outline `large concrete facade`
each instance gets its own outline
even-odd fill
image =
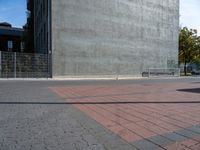
[[[51,0],[51,13],[52,49],[52,70],[53,76],[91,76],[114,75],[122,75],[141,76],[141,72],[148,68],[171,68],[176,67],[178,60],[178,42],[179,20],[179,0]]]

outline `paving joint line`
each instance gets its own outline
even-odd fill
[[[159,134],[156,132],[150,129],[148,129],[148,128],[136,123],[137,125],[138,126],[146,129],[154,133],[159,135],[160,136],[169,140],[172,142],[174,142],[174,141],[166,137],[161,134]],[[135,123],[136,122],[130,121],[131,123]],[[131,131],[131,130],[125,127],[126,129]],[[107,111],[109,110],[104,109],[105,110]],[[114,113],[113,114],[110,110],[109,113],[110,111],[113,115]],[[102,110],[103,108],[101,106]],[[126,118],[126,120],[127,120],[127,119]],[[128,119],[128,121],[129,121],[129,120]],[[160,126],[160,128],[161,128],[161,127]]]
[[[154,143],[152,144],[156,145],[161,148],[165,150],[168,150],[164,148],[160,145],[152,141],[147,138],[145,138],[137,133],[127,128],[123,125],[118,123],[118,122],[111,120],[112,121],[121,126],[127,129],[138,136],[139,136],[143,139],[141,140],[147,140],[149,142]],[[91,110],[93,111],[104,117],[105,117],[105,116],[93,109]],[[87,106],[86,105],[86,107],[87,107]],[[89,107],[89,109],[90,109],[90,108]],[[154,131],[154,133],[155,133],[155,132]],[[134,145],[134,144],[133,143],[133,145]],[[137,146],[136,145],[136,147],[137,147]]]
[[[185,129],[183,127],[179,126],[178,125],[165,120],[164,122],[168,123],[174,126],[176,126],[182,129]],[[166,117],[174,120],[177,121],[184,123],[187,123],[170,117],[165,115],[162,115]],[[148,114],[141,112],[136,109],[134,109],[130,108],[133,110],[144,115],[148,115]],[[188,130],[194,133],[196,133],[196,132],[192,131],[194,130]],[[200,133],[197,132],[198,135],[199,133],[200,135]],[[159,114],[161,113],[156,113]],[[161,121],[163,121],[162,119]],[[191,126],[192,128],[192,125]],[[193,126],[194,126],[194,125],[193,124]]]

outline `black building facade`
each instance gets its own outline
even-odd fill
[[[23,52],[24,50],[24,44],[22,40],[24,30],[20,28],[15,28],[11,26],[11,24],[4,22],[2,23],[0,23],[0,51],[18,52]]]

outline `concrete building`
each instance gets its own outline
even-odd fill
[[[170,68],[177,67],[178,61],[178,43],[179,21],[179,0],[35,0],[35,12],[35,47],[40,52],[52,54],[52,76],[101,76],[108,75],[141,76],[141,72],[148,68]]]

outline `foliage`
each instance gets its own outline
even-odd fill
[[[200,37],[197,36],[197,30],[193,29],[190,30],[186,27],[185,27],[180,30],[179,39],[179,61],[180,63],[184,63],[184,70],[185,76],[187,73],[187,64],[192,63],[200,63]]]

